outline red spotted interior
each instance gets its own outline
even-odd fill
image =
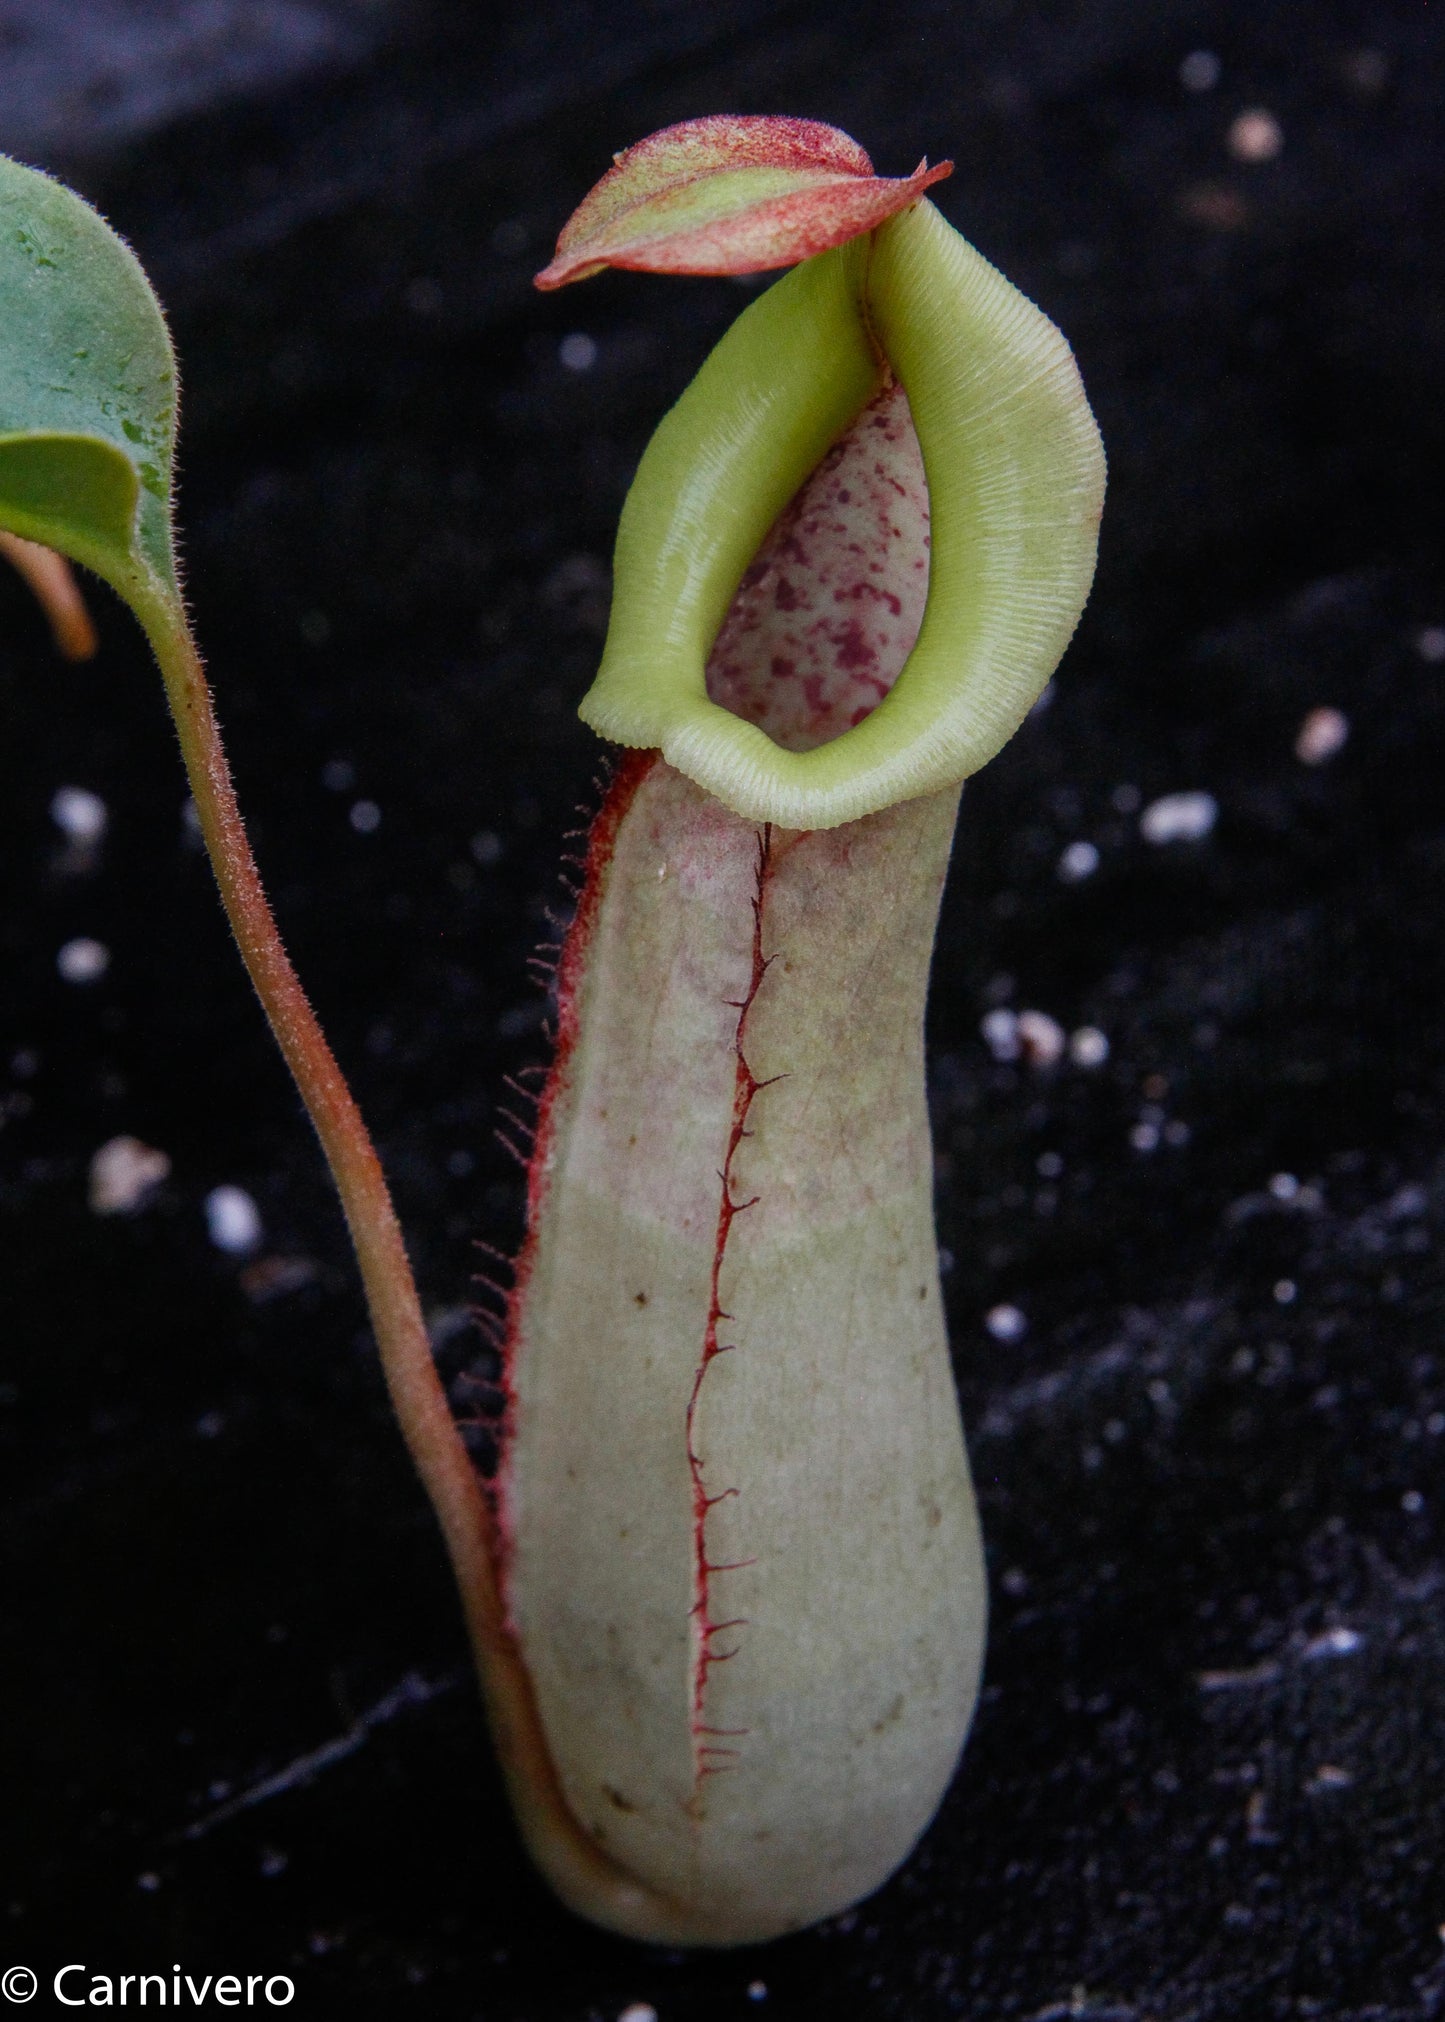
[[[893,381],[868,404],[781,514],[743,578],[715,643],[707,668],[707,691],[713,701],[762,728],[780,746],[801,752],[827,742],[863,720],[887,694],[901,671],[921,627],[929,576],[929,502],[923,462],[906,395]]]

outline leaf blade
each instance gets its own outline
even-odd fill
[[[0,520],[17,533],[63,550],[120,585],[137,566],[156,577],[172,595],[177,594],[170,516],[170,497],[176,418],[176,370],[164,318],[135,256],[82,199],[41,173],[0,156]]]
[[[115,551],[128,552],[136,520],[140,484],[129,457],[95,436],[33,431],[0,436],[0,514],[7,530],[107,573],[103,565]]]

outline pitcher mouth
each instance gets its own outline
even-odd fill
[[[832,741],[864,720],[893,688],[919,634],[926,602],[930,560],[930,518],[926,477],[905,391],[891,374],[783,511],[745,573],[707,661],[708,699],[761,729],[783,750],[807,751]]]
[[[866,237],[804,263],[760,297],[729,331],[653,438],[625,507],[617,545],[613,613],[601,669],[580,713],[599,734],[634,748],[660,748],[670,763],[747,819],[823,829],[958,783],[989,760],[1020,724],[1061,658],[1092,582],[1104,480],[1103,452],[1069,347],[1058,330],[922,201]],[[707,664],[744,575],[780,514],[882,385],[887,371],[905,388],[921,448],[932,520],[931,569],[922,626],[894,684],[860,720],[810,749],[790,749],[708,696]]]

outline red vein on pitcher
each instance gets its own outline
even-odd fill
[[[706,1537],[707,1516],[714,1506],[741,1493],[735,1485],[710,1495],[705,1479],[705,1460],[697,1446],[697,1414],[705,1376],[718,1354],[736,1352],[738,1343],[720,1343],[719,1324],[734,1320],[721,1303],[721,1276],[730,1231],[737,1216],[758,1204],[758,1195],[740,1203],[733,1198],[733,1166],[740,1145],[749,1134],[747,1121],[755,1096],[779,1077],[760,1082],[751,1071],[744,1049],[746,1023],[773,958],[763,955],[763,925],[767,883],[773,852],[771,824],[759,833],[756,890],[751,903],[753,916],[750,975],[743,997],[735,1002],[739,1013],[734,1039],[736,1070],[729,1140],[721,1172],[721,1191],[703,1349],[688,1404],[686,1432],[694,1517],[694,1560],[692,1730],[694,1745],[694,1803],[699,1802],[702,1779],[730,1768],[741,1751],[726,1743],[746,1737],[748,1729],[715,1727],[706,1722],[706,1695],[710,1668],[737,1655],[738,1644],[722,1652],[713,1648],[712,1637],[748,1626],[745,1617],[714,1621],[711,1614],[712,1581],[718,1575],[754,1564],[752,1558],[721,1563],[709,1561]]]

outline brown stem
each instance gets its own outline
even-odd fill
[[[435,1365],[401,1232],[376,1150],[281,941],[243,826],[201,662],[179,602],[152,580],[125,586],[161,668],[203,834],[240,953],[319,1138],[335,1182],[357,1256],[388,1390],[406,1442],[444,1533],[479,1668],[491,1729],[520,1823],[534,1852],[564,1897],[613,1898],[632,1922],[651,1893],[608,1859],[581,1829],[566,1803],[539,1720],[530,1679],[505,1619],[491,1510],[455,1424]],[[669,1905],[657,1903],[660,1936],[671,1924]]]
[[[0,529],[0,552],[25,581],[43,609],[58,651],[69,660],[78,662],[91,658],[97,650],[98,641],[94,626],[68,561],[52,549]]]

